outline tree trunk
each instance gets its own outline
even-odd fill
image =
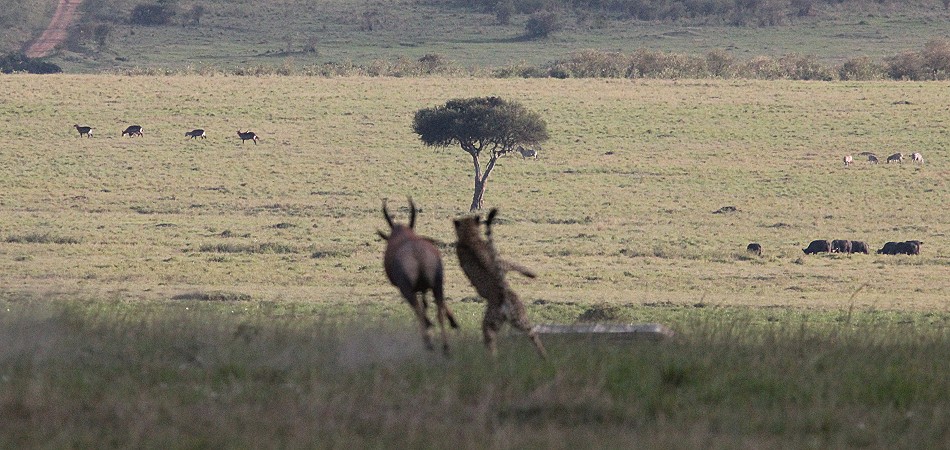
[[[470,213],[483,208],[483,198],[486,187],[486,183],[483,181],[476,180],[475,185],[473,199],[470,209]]]
[[[474,189],[473,200],[470,209],[470,213],[483,208],[483,199],[487,186],[487,182],[498,158],[498,155],[493,153],[483,175],[482,173],[477,154],[473,154],[473,160],[475,173],[474,182]]]

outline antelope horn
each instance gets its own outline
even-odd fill
[[[411,197],[411,195],[408,199],[411,208],[410,217],[409,227],[410,229],[414,229],[414,228],[416,217],[417,210],[415,205]]]
[[[491,226],[498,212],[498,208],[492,208],[488,214],[486,219],[485,222],[486,226]]]
[[[393,221],[387,209],[387,201],[384,197],[383,201],[383,205],[382,210],[386,221],[392,230],[394,226]]]

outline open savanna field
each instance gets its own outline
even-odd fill
[[[631,445],[689,447],[946,446],[950,421],[949,197],[950,90],[946,83],[745,81],[507,80],[464,78],[146,77],[59,75],[0,77],[0,117],[5,137],[0,162],[0,422],[5,446],[269,446],[554,447]],[[466,213],[472,194],[472,162],[459,148],[427,149],[410,130],[414,112],[455,98],[492,95],[517,101],[545,118],[550,136],[537,160],[501,159],[489,183],[484,204],[502,210],[495,236],[502,255],[538,271],[537,280],[511,277],[534,322],[657,321],[672,326],[679,335],[668,343],[549,343],[550,361],[540,361],[521,337],[506,339],[495,362],[479,348],[481,304],[456,264],[451,219]],[[382,272],[381,199],[405,222],[408,194],[421,208],[416,229],[443,243],[449,301],[463,324],[452,360],[424,353],[409,312]],[[922,240],[920,256],[844,255],[805,256],[801,251],[812,239],[864,239],[873,252],[887,241]],[[868,165],[862,153],[923,152],[925,163]],[[236,129],[257,131],[261,144],[240,143]],[[131,123],[144,126],[144,138],[119,135]],[[93,138],[79,138],[73,124],[94,126]],[[749,241],[764,245],[761,259],[744,252]],[[209,138],[191,141],[183,133],[204,127]],[[853,167],[842,165],[844,154],[856,155]]]

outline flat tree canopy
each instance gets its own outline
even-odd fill
[[[488,179],[498,159],[511,152],[519,145],[535,146],[548,139],[546,124],[539,114],[528,110],[516,102],[510,102],[497,97],[481,97],[449,100],[445,105],[419,110],[414,117],[413,130],[427,146],[445,147],[453,145],[458,145],[473,157],[475,176],[475,190],[471,207],[472,211],[482,208],[482,200]],[[483,170],[480,161],[483,152],[487,152],[488,162]]]

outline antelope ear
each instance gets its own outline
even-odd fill
[[[380,230],[376,230],[377,234],[385,241],[388,241],[389,237],[390,236],[386,234]]]

